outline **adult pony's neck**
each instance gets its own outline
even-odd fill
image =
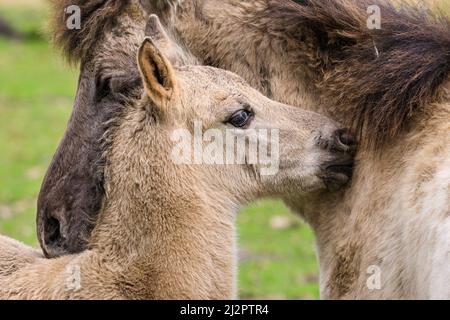
[[[290,1],[269,1],[269,9],[267,15],[273,19],[275,24],[285,26],[285,36],[298,40],[299,30],[309,30],[313,36],[309,39],[314,45],[315,55],[306,67],[311,66],[316,70],[314,82],[321,95],[334,103],[336,116],[355,127],[365,142],[372,146],[379,147],[388,140],[397,136],[417,116],[430,104],[443,98],[443,85],[449,80],[450,68],[450,21],[426,10],[402,3],[400,9],[388,1],[382,0],[363,0],[357,1],[343,0],[333,1],[311,0],[294,4]],[[367,10],[375,5],[380,9],[380,28],[369,29],[370,15]]]
[[[295,104],[327,114],[353,127],[368,146],[379,149],[388,141],[398,136],[415,121],[429,104],[442,99],[443,85],[448,81],[450,73],[450,23],[446,18],[422,9],[403,3],[400,8],[385,0],[314,0],[302,1],[280,0],[259,0],[250,2],[227,0],[217,6],[215,1],[204,1],[200,4],[172,1],[175,5],[164,9],[177,8],[164,22],[175,32],[183,43],[207,64],[231,70],[245,77],[247,81],[267,95],[284,103]],[[367,8],[377,6],[380,10],[380,28],[371,30],[368,26],[370,15]]]

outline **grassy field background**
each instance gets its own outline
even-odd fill
[[[64,131],[71,112],[77,81],[77,69],[68,67],[48,42],[44,32],[48,14],[45,2],[38,0],[0,0],[0,15],[7,20],[17,29],[26,35],[24,41],[13,41],[0,38],[0,233],[15,238],[33,246],[37,246],[35,225],[36,199],[45,173]],[[317,270],[314,249],[314,240],[310,229],[287,210],[281,203],[274,201],[257,202],[244,210],[239,216],[240,265],[239,284],[241,298],[308,299],[318,299]]]

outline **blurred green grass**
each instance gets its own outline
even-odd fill
[[[37,37],[28,37],[22,42],[0,39],[0,233],[17,239],[31,245],[37,246],[35,226],[36,200],[45,172],[63,134],[70,115],[77,82],[77,70],[68,68],[52,47],[41,37],[47,14],[45,7],[39,6],[21,6],[19,0],[17,4],[5,6],[0,1],[0,14],[22,32],[41,36]],[[314,250],[314,239],[311,230],[291,214],[287,208],[277,201],[262,201],[252,205],[241,212],[238,218],[239,227],[240,261],[239,286],[240,298],[257,299],[314,299],[318,298],[317,267]]]

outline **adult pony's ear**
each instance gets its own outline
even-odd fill
[[[146,92],[151,101],[164,113],[166,113],[166,107],[173,98],[176,91],[176,83],[175,72],[171,63],[164,56],[150,37],[146,37],[138,52],[138,64]]]
[[[145,31],[145,36],[151,38],[154,42],[154,43],[169,61],[174,65],[183,65],[183,61],[184,53],[182,49],[169,37],[165,29],[162,25],[158,16],[152,13],[148,19]]]

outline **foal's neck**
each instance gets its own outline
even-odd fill
[[[126,295],[130,298],[154,298],[169,299],[178,298],[201,299],[229,299],[235,297],[235,232],[233,208],[215,197],[221,193],[207,192],[196,186],[196,176],[187,167],[177,166],[172,163],[166,150],[168,144],[149,129],[144,128],[131,139],[125,137],[123,145],[119,140],[110,153],[110,165],[107,169],[107,198],[97,226],[93,233],[92,249],[107,262],[116,266],[120,275],[119,286],[126,285]]]
[[[107,256],[115,256],[121,265],[122,275],[125,279],[124,283],[133,283],[129,298],[184,299],[230,299],[235,297],[236,286],[235,271],[236,267],[235,240],[235,224],[227,219],[220,219],[221,212],[216,212],[211,208],[204,208],[192,208],[188,211],[174,209],[170,212],[153,211],[147,218],[154,220],[149,223],[136,225],[133,230],[128,230],[128,240],[126,244],[121,244],[120,250],[104,251]],[[145,214],[142,210],[139,214]]]

